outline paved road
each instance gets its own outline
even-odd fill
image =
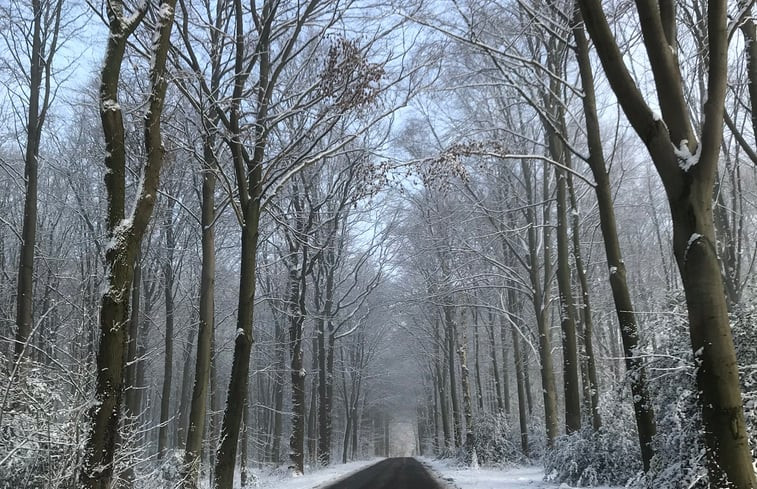
[[[323,489],[444,489],[422,464],[413,458],[389,458],[360,471],[332,485]]]

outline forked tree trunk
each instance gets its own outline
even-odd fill
[[[716,252],[712,205],[713,186],[720,151],[727,79],[727,1],[711,0],[707,5],[707,99],[704,105],[700,140],[694,135],[676,52],[675,15],[665,15],[654,6],[639,0],[637,6],[645,45],[656,85],[663,118],[657,117],[648,106],[624,64],[622,56],[598,0],[579,0],[580,8],[611,86],[629,121],[646,145],[665,188],[673,222],[674,253],[682,279],[687,303],[692,350],[698,362],[697,381],[700,392],[708,462],[709,483],[717,487],[732,486],[737,489],[753,489],[757,486],[746,434],[736,358],[730,327],[720,263]]]
[[[80,485],[87,488],[104,489],[110,487],[113,474],[113,463],[121,410],[126,347],[126,325],[128,318],[129,298],[137,252],[153,211],[163,159],[163,150],[160,123],[166,89],[165,65],[173,23],[175,0],[164,0],[156,22],[150,78],[151,89],[149,94],[144,136],[147,158],[143,173],[141,189],[131,214],[126,216],[125,206],[126,162],[124,125],[117,97],[121,67],[128,38],[143,18],[145,11],[139,11],[127,19],[124,15],[122,2],[115,0],[109,4],[108,13],[110,32],[100,87],[100,112],[106,145],[105,164],[108,170],[105,181],[108,198],[107,227],[110,243],[106,253],[106,261],[110,267],[107,279],[107,289],[102,297],[100,309],[100,344],[97,357],[96,401],[90,411],[91,425],[80,474]]]

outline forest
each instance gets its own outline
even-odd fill
[[[341,463],[404,455],[447,460],[468,468],[542,467],[545,487],[587,487],[757,489],[757,279],[757,42],[752,0],[0,0],[0,488],[227,489],[258,486],[270,473],[292,478]]]

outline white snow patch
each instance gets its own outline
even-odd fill
[[[544,472],[542,467],[518,467],[502,469],[488,468],[471,469],[466,467],[453,466],[454,462],[449,460],[433,460],[425,458],[419,458],[423,463],[430,466],[447,481],[452,483],[447,486],[462,489],[551,489],[563,487],[568,487],[552,483],[544,482]],[[614,489],[610,486],[599,486],[594,489]]]
[[[127,233],[131,229],[133,222],[133,218],[127,218],[121,220],[114,230],[110,240],[106,243],[105,248],[106,252],[116,248],[121,245],[125,238]]]
[[[383,459],[375,458],[375,459],[332,465],[324,468],[305,466],[305,474],[295,476],[282,468],[265,473],[258,470],[252,470],[253,474],[257,480],[253,485],[254,487],[276,489],[311,489],[333,483],[342,478],[376,463]],[[234,488],[240,488],[239,475],[236,473]]]
[[[102,109],[105,111],[115,111],[120,110],[120,106],[117,101],[116,101],[112,99],[106,99],[102,101]]]
[[[698,163],[701,153],[701,144],[698,144],[694,154],[691,153],[688,147],[688,139],[684,139],[680,141],[678,148],[673,148],[678,161],[679,167],[685,172],[687,172]]]
[[[614,266],[610,266],[609,269],[610,274],[613,275],[617,273],[618,269],[618,267]]]
[[[686,258],[691,247],[698,239],[702,238],[702,235],[697,233],[692,233],[692,234],[688,240],[686,248],[684,254],[684,259]]]

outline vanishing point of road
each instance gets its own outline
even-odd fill
[[[389,458],[357,472],[340,481],[326,487],[323,489],[445,489],[435,477],[431,475],[425,467],[415,458]]]

